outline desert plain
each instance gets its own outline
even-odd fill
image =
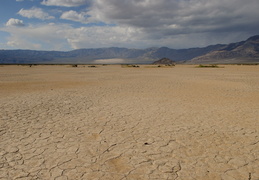
[[[118,65],[98,66],[91,68],[81,65],[75,68],[67,65],[58,65],[48,66],[40,65],[31,67],[14,65],[10,66],[0,66],[0,179],[7,180],[17,179],[22,180],[40,179],[49,180],[85,180],[147,180],[151,179],[204,180],[259,180],[259,66],[229,65],[224,65],[220,68],[197,68],[193,65],[179,65],[169,68],[159,68],[142,65],[138,68],[131,68]]]

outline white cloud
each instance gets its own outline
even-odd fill
[[[70,7],[74,7],[83,5],[87,4],[90,0],[43,0],[41,4],[48,6],[59,6]]]
[[[11,18],[11,20],[10,18],[6,24],[6,26],[24,26],[24,24],[22,20]]]
[[[52,19],[54,19],[54,17],[49,15],[49,14],[45,12],[40,8],[33,7],[33,8],[27,10],[23,9],[22,9],[17,13],[20,15],[24,17],[31,18],[35,18],[43,20]]]
[[[68,42],[73,49],[86,48],[110,47],[135,47],[137,46],[133,44],[137,44],[141,45],[143,42],[142,40],[138,39],[142,36],[142,32],[135,28],[127,27],[123,27],[113,26],[115,27],[107,26],[97,26],[95,27],[90,27],[72,28],[68,30],[65,32]]]
[[[141,31],[135,28],[113,26],[115,27],[106,26],[84,27],[75,28],[70,25],[66,24],[56,24],[52,23],[50,24],[29,25],[23,28],[9,27],[0,28],[1,31],[7,32],[11,35],[8,38],[8,44],[15,48],[30,48],[35,49],[35,45],[41,44],[41,49],[56,50],[75,49],[84,48],[88,48],[109,47],[113,46],[126,47],[136,47],[135,44],[137,41],[139,45],[143,45],[144,40],[138,39],[142,36]],[[27,46],[24,45],[27,44]]]
[[[77,13],[76,11],[70,10],[71,11],[67,11],[62,14],[60,18],[63,19],[74,21],[80,22],[83,23],[88,23],[88,19],[87,21],[88,18],[86,13]]]
[[[19,39],[18,42],[16,38],[10,38],[7,43],[7,46],[10,47],[17,49],[17,48],[21,49],[25,49],[23,48],[26,47],[26,49],[38,49],[38,50],[42,48],[41,44],[32,43],[23,39]]]
[[[7,38],[7,45],[13,48],[32,49],[38,49],[55,50],[59,50],[66,49],[68,45],[63,33],[65,30],[70,28],[70,26],[66,25],[58,25],[51,23],[49,24],[30,25],[19,28],[17,27],[9,27],[0,28],[1,31],[7,32],[11,35]]]

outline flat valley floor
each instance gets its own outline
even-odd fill
[[[226,65],[222,68],[197,68],[193,65],[178,65],[172,68],[159,68],[142,65],[138,68],[130,68],[118,65],[99,66],[92,68],[85,66],[74,67],[72,66],[0,66],[0,179],[7,180],[17,179],[22,180],[39,179],[48,180],[81,180],[147,180],[151,179],[204,180],[259,180],[259,66]]]

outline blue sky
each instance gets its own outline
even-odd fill
[[[258,19],[259,15],[259,0],[253,0],[160,0],[53,0],[0,0],[0,49],[26,49],[49,50],[69,50],[83,48],[117,47],[138,48],[158,47],[165,46],[178,49],[180,48],[201,47],[207,46],[212,44],[236,42],[247,39],[248,37],[259,34],[259,23]]]

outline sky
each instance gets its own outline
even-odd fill
[[[251,36],[259,34],[259,0],[0,0],[0,49],[19,49],[52,50],[67,51],[75,49],[88,48],[118,47],[133,48],[167,47],[176,49],[198,47],[203,47],[215,44],[225,44],[245,40]]]

